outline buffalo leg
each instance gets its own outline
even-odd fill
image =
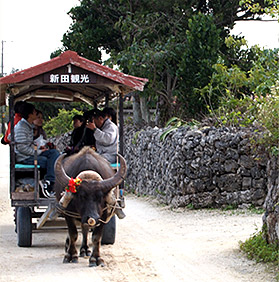
[[[68,236],[66,239],[65,246],[65,252],[67,252],[69,248],[69,244],[70,240]]]
[[[92,239],[93,247],[92,253],[89,259],[89,265],[90,267],[95,266],[100,266],[98,265],[104,266],[104,262],[102,258],[100,256],[100,250],[101,240],[103,232],[104,225],[102,224],[101,223],[98,227],[94,228],[92,235]]]
[[[63,263],[67,263],[71,262],[76,263],[78,262],[78,258],[76,246],[76,242],[78,237],[78,233],[77,230],[76,225],[73,218],[67,217],[65,217],[68,228],[69,237],[66,240],[65,248],[66,247],[68,247],[67,251],[66,249],[66,254],[64,257]]]
[[[91,252],[89,249],[88,242],[88,238],[89,226],[87,224],[83,224],[81,225],[82,231],[82,236],[83,236],[82,240],[82,244],[80,250],[80,257],[90,256]]]

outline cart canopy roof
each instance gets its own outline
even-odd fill
[[[144,78],[134,77],[120,72],[94,62],[80,56],[76,52],[70,51],[66,51],[59,56],[39,65],[26,69],[4,77],[0,78],[1,95],[0,100],[1,105],[5,105],[6,101],[7,95],[13,95],[16,100],[27,100],[37,102],[44,101],[71,102],[75,101],[78,102],[83,101],[92,104],[101,102],[106,97],[113,99],[118,93],[123,95],[136,90],[143,91],[144,87],[148,80]]]

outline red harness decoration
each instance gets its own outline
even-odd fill
[[[73,176],[69,181],[68,187],[67,185],[65,188],[65,189],[67,192],[76,193],[77,191],[77,186],[81,186],[80,185],[82,182],[82,180],[78,177],[74,179],[73,180]]]

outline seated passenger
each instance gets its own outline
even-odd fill
[[[82,115],[75,115],[72,120],[73,120],[73,125],[74,129],[78,128],[79,127],[83,124],[84,119]]]
[[[14,108],[15,113],[14,120],[14,126],[20,121],[22,117],[21,114],[23,106],[26,102],[24,101],[19,101],[15,103]],[[1,140],[1,143],[5,145],[10,143],[11,124],[11,123],[9,120],[8,125],[8,127],[6,132],[4,136]]]
[[[27,164],[34,164],[34,156],[35,152],[33,138],[33,122],[37,117],[37,113],[34,106],[30,103],[26,103],[23,108],[22,114],[22,118],[15,127],[15,137],[16,147],[15,145],[16,160],[18,163]],[[44,181],[42,182],[43,186],[43,192],[46,197],[53,196],[53,185],[55,181],[54,164],[56,160],[60,153],[55,149],[48,149],[43,147],[38,149],[38,164],[41,167],[46,169],[46,173]]]
[[[117,124],[117,117],[116,113],[114,109],[110,107],[106,107],[101,111],[105,114],[105,118],[109,118],[113,123]]]
[[[92,110],[92,114],[93,120],[87,120],[87,125],[85,126],[91,130],[96,141],[96,151],[111,163],[116,163],[117,152],[118,140],[118,129],[116,125],[110,119],[106,117],[105,113],[97,109]]]
[[[97,109],[92,111],[92,115],[93,119],[91,120],[87,120],[87,124],[86,127],[93,131],[94,136],[96,141],[96,151],[111,163],[116,163],[117,157],[118,135],[118,129],[116,125],[108,118],[107,118],[105,113]],[[117,206],[115,212],[119,219],[122,219],[126,216],[114,195],[114,192],[108,194],[106,200],[109,204]]]
[[[71,138],[69,146],[65,149],[65,152],[69,155],[79,152],[84,146],[87,146],[94,147],[95,150],[95,139],[93,135],[93,131],[87,128],[86,127],[86,120],[91,118],[90,113],[90,111],[86,112],[85,112],[83,116],[74,116],[73,121],[74,130],[72,131]]]
[[[52,142],[48,142],[47,139],[47,135],[43,127],[44,118],[43,120],[43,114],[41,111],[37,110],[37,118],[33,121],[34,127],[34,143],[36,144],[40,147],[45,147],[49,149],[55,149],[56,147]]]
[[[34,140],[40,137],[41,134],[43,138],[43,139],[47,140],[47,136],[46,133],[43,128],[43,121],[44,123],[43,115],[41,111],[37,110],[37,118],[33,121],[34,127]]]

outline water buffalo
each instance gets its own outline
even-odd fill
[[[96,266],[100,265],[104,266],[104,262],[100,255],[100,247],[104,224],[109,214],[107,207],[106,199],[113,188],[122,182],[126,173],[126,164],[124,158],[120,156],[120,169],[115,173],[111,168],[109,163],[101,156],[89,147],[85,147],[78,153],[67,158],[63,155],[58,158],[55,165],[55,172],[56,176],[55,189],[57,200],[61,200],[61,196],[69,184],[70,179],[79,177],[81,181],[80,185],[76,187],[76,192],[71,194],[71,199],[66,206],[64,214],[68,229],[68,236],[65,247],[66,251],[63,263],[78,262],[78,258],[76,246],[76,242],[78,235],[76,224],[76,216],[81,222],[83,238],[80,250],[80,256],[90,256],[89,261],[89,266]],[[87,242],[87,236],[90,228],[93,228],[92,239],[93,246],[92,255],[89,249]]]

